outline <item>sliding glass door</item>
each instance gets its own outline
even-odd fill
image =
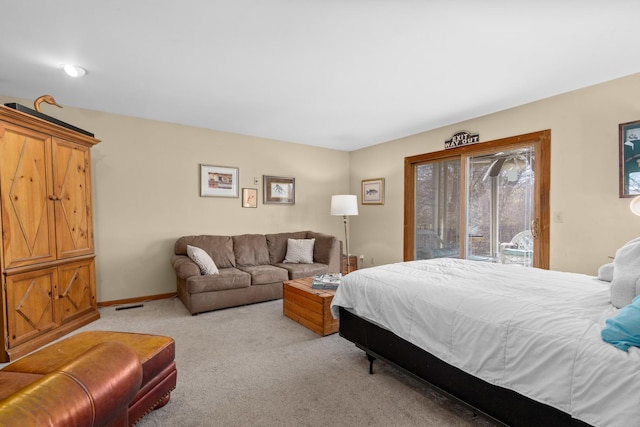
[[[458,257],[491,262],[516,263],[521,265],[548,268],[548,233],[549,159],[550,131],[545,131],[405,158],[405,260],[447,257]]]

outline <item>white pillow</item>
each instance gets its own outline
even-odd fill
[[[598,269],[598,273],[597,276],[599,280],[610,282],[613,280],[614,264],[612,263],[608,263],[603,265]]]
[[[313,255],[315,238],[312,239],[288,239],[287,246],[287,252],[283,263],[298,263],[313,264]]]
[[[193,262],[197,264],[200,269],[202,275],[214,275],[219,274],[219,270],[210,256],[202,249],[198,247],[187,245],[187,255]]]
[[[617,250],[613,262],[614,266],[611,287],[611,302],[616,308],[621,308],[631,303],[640,290],[640,238],[636,238]]]

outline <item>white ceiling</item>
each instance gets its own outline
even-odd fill
[[[64,105],[349,151],[446,125],[612,79],[640,72],[639,40],[640,0],[619,0],[157,0],[0,0],[2,17],[0,44],[0,95],[31,99],[47,93]],[[70,79],[59,68],[61,63],[79,64],[89,71],[83,79]],[[43,112],[55,115],[55,107],[43,106]]]

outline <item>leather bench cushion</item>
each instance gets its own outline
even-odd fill
[[[102,342],[97,344],[62,366],[0,402],[0,425],[57,425],[61,426],[84,425],[119,425],[126,417],[128,404],[138,391],[142,380],[142,369],[136,354],[130,347],[117,342]]]
[[[44,376],[40,374],[36,374],[17,372],[0,371],[0,401],[4,399]]]
[[[306,264],[279,263],[275,265],[287,270],[290,279],[295,279],[314,276],[328,273],[328,265],[320,263]]]
[[[261,234],[245,234],[243,235],[232,236],[234,252],[237,267],[264,265],[269,265],[269,253],[265,236]]]
[[[225,268],[223,269],[219,269],[219,274],[215,275],[205,275],[189,277],[186,281],[187,290],[189,294],[194,294],[206,292],[219,291],[231,289],[245,288],[251,286],[251,275],[236,268]]]
[[[274,265],[277,264],[282,263],[286,256],[288,239],[306,239],[308,232],[306,231],[301,231],[297,232],[290,232],[271,234],[265,235],[269,254],[269,263]]]
[[[238,267],[243,271],[249,274],[251,278],[251,285],[260,285],[269,284],[277,282],[282,282],[289,279],[289,275],[287,270],[276,266],[266,265],[261,265],[257,266]]]
[[[82,354],[99,343],[110,341],[115,341],[130,347],[137,355],[142,366],[143,375],[142,380],[143,385],[155,377],[174,361],[175,355],[175,341],[170,337],[158,335],[107,331],[87,331],[76,334],[43,348],[8,365],[1,370],[5,372],[23,372],[44,375],[54,371],[76,359]]]
[[[231,236],[198,235],[196,236],[185,236],[181,237],[176,241],[174,249],[176,255],[183,255],[187,256],[187,245],[199,247],[209,254],[218,268],[228,268],[236,266],[236,261],[233,249],[233,240]]]

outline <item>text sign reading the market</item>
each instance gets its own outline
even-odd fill
[[[465,145],[479,142],[479,134],[472,134],[466,131],[461,131],[454,134],[451,139],[445,141],[444,149],[452,148]]]

